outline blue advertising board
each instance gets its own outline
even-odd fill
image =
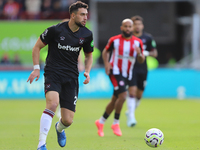
[[[182,98],[200,98],[200,71],[192,69],[157,69],[149,71],[147,80],[147,84],[146,88],[144,92],[144,97],[149,98],[177,98],[175,97]],[[44,82],[43,72],[42,70],[40,78],[36,83],[35,81],[31,84],[26,82],[27,80],[31,72],[32,71],[0,71],[0,99],[41,99],[45,98],[44,93]],[[79,77],[79,98],[82,99],[111,98],[113,91],[113,87],[108,77],[105,73],[104,67],[99,69],[92,69],[90,75],[90,83],[86,85],[83,82],[85,78],[82,71],[80,74]]]
[[[44,82],[43,71],[41,71],[40,79],[37,81],[32,82],[32,84],[28,83],[27,80],[31,72],[32,71],[1,71],[0,74],[0,99],[9,99],[16,98],[14,99],[27,98],[44,98]],[[103,67],[102,69],[93,69],[90,74],[91,79],[89,84],[86,85],[82,83],[85,79],[83,72],[80,73],[79,78],[79,84],[80,82],[79,89],[79,98],[107,98],[111,96],[112,94],[112,86],[110,81],[108,77],[104,72],[104,71]]]

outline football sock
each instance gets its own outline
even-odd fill
[[[55,114],[54,112],[48,109],[45,109],[43,112],[43,113],[40,120],[40,128],[39,141],[38,148],[45,144],[46,142],[47,135],[50,129],[53,117]]]
[[[106,112],[105,112],[101,118],[99,119],[99,123],[104,124],[106,120],[109,116]]]
[[[119,119],[114,119],[113,124],[119,124]]]
[[[136,98],[136,107],[135,105],[136,109],[140,104],[140,99]]]
[[[135,97],[128,97],[127,102],[128,114],[130,118],[135,118],[135,114],[136,102]]]
[[[114,118],[119,120],[120,114],[116,113],[115,112]]]
[[[68,127],[63,124],[60,118],[58,125],[57,123],[57,131],[60,132],[61,132],[65,129],[69,127],[68,125]]]
[[[115,112],[113,124],[119,124],[119,120],[120,114],[116,113]]]

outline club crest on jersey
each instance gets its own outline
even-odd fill
[[[125,84],[124,81],[119,81],[119,85],[122,86],[126,85]]]
[[[50,88],[51,85],[50,84],[46,84],[46,89]]]
[[[81,46],[84,42],[84,38],[79,38],[79,43]]]
[[[62,36],[61,35],[60,40],[64,40],[65,38],[66,37]]]

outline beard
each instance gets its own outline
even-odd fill
[[[122,34],[125,35],[123,36],[127,38],[132,36],[133,32],[127,33],[124,31],[122,31]]]
[[[85,26],[80,23],[81,22],[76,22],[75,20],[75,24],[80,27],[84,27]]]

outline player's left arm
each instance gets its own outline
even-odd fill
[[[84,75],[86,78],[84,82],[82,83],[87,84],[88,84],[90,80],[90,76],[89,74],[92,66],[93,60],[92,54],[94,45],[93,41],[93,37],[92,32],[91,34],[88,38],[88,41],[87,39],[84,45],[83,44],[83,49],[85,57],[85,62],[84,60],[85,66],[85,70]]]
[[[151,56],[156,58],[158,55],[157,48],[156,47],[156,43],[154,39],[152,38],[151,37],[150,46],[150,51],[144,51],[144,55],[147,56]]]
[[[153,49],[149,52],[149,56],[155,57],[155,59],[158,55],[157,49],[155,48]]]
[[[85,55],[85,70],[84,75],[86,78],[84,82],[82,83],[87,84],[88,84],[90,80],[90,75],[89,75],[92,65],[93,61],[92,52],[90,53],[84,53]]]

